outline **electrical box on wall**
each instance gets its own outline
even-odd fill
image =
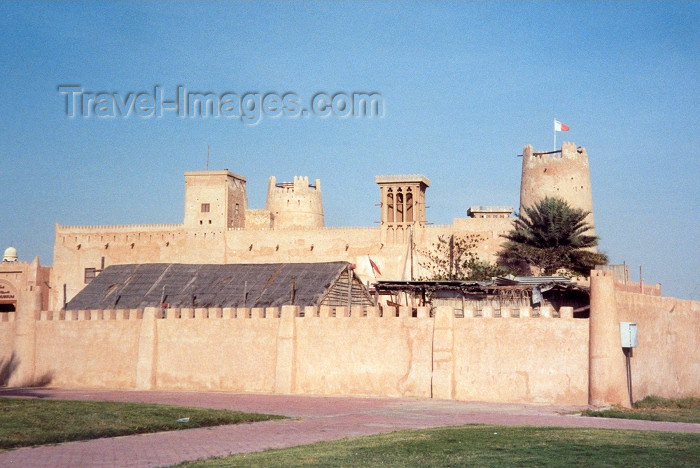
[[[624,348],[632,348],[637,347],[638,343],[637,334],[637,322],[620,322],[620,328],[621,346]]]

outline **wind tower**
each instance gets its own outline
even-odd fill
[[[422,175],[393,175],[391,176],[376,176],[375,181],[380,188],[381,224],[384,239],[393,243],[408,243],[410,236],[410,230],[416,226],[424,226],[426,221],[425,189],[431,185],[428,178]]]

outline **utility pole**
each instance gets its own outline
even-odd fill
[[[449,279],[451,282],[454,278],[453,272],[454,262],[454,236],[453,233],[450,237],[449,246]]]
[[[414,267],[413,252],[414,248],[413,233],[413,225],[410,226],[409,234],[410,256],[410,281],[414,281]]]

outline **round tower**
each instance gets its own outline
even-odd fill
[[[587,218],[587,222],[594,227],[592,193],[588,158],[585,148],[577,146],[573,143],[564,142],[560,151],[550,152],[534,152],[532,146],[528,145],[523,149],[523,156],[520,198],[520,212],[525,207],[533,206],[539,201],[548,196],[560,198],[566,201],[570,206],[590,212]],[[593,228],[590,234],[594,234]]]
[[[272,227],[276,229],[295,228],[319,228],[324,226],[324,218],[322,205],[321,186],[320,180],[316,179],[314,185],[310,185],[307,177],[295,177],[293,182],[276,183],[276,179],[273,175],[269,180],[266,207],[272,217]]]

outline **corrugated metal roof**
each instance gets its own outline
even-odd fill
[[[571,278],[560,276],[519,276],[517,277],[497,277],[494,282],[498,285],[514,285],[518,284],[523,285],[534,285],[554,283],[571,283]]]
[[[292,287],[294,283],[294,305],[305,306],[318,306],[341,276],[351,265],[346,262],[326,262],[322,263],[228,264],[224,265],[202,264],[133,264],[108,266],[66,305],[67,310],[108,309],[134,309],[159,306],[163,302],[172,307],[277,307],[291,303]],[[353,288],[361,288],[365,297],[369,298],[367,291],[359,281],[354,281]]]

